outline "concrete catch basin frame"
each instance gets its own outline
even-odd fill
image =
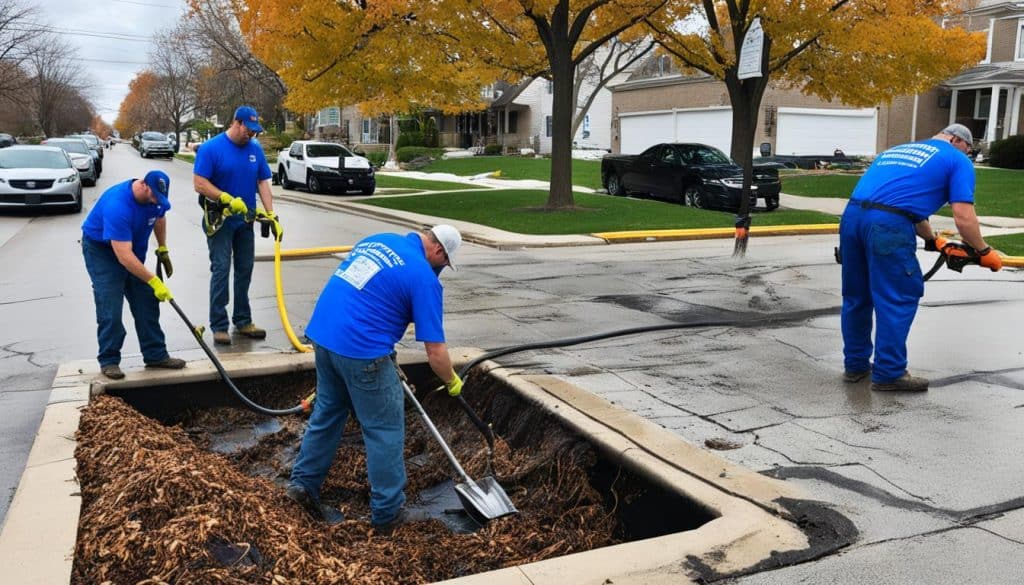
[[[676,435],[557,377],[519,374],[516,370],[486,361],[475,369],[488,371],[489,387],[513,394],[516,399],[590,444],[604,465],[616,466],[649,485],[645,492],[661,494],[645,513],[648,517],[662,505],[666,516],[690,515],[694,520],[680,523],[677,528],[629,529],[630,518],[620,518],[620,522],[639,537],[605,547],[451,579],[445,582],[462,584],[665,583],[710,580],[805,561],[847,545],[857,532],[846,519],[815,502],[807,501],[796,486],[745,469],[684,441]],[[219,379],[211,363],[197,360],[181,371],[130,371],[126,379],[116,382],[99,379],[94,361],[66,363],[59,368],[40,428],[0,537],[0,562],[6,583],[47,584],[70,583],[83,502],[76,474],[75,448],[81,410],[93,396],[107,393],[129,398],[132,389],[208,384]],[[223,365],[235,380],[290,375],[312,376],[313,354],[286,353],[222,355]],[[399,361],[415,383],[417,371],[427,371],[420,352],[399,353]],[[453,359],[463,363],[481,354],[476,350],[453,350]],[[652,521],[641,517],[632,524]]]

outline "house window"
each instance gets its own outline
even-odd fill
[[[988,119],[991,105],[991,90],[976,90],[974,118],[977,119]]]
[[[1024,60],[1024,33],[1024,19],[1018,19],[1017,28],[1016,48],[1015,59],[1019,61]]]
[[[546,137],[552,137],[552,116],[549,115],[545,117]]]
[[[582,126],[582,138],[585,139],[589,138],[591,133],[591,125],[590,114],[585,114]]]

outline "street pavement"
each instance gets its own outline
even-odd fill
[[[842,384],[839,269],[832,257],[835,235],[752,238],[746,258],[732,259],[732,240],[701,240],[609,245],[587,235],[548,242],[459,223],[467,241],[457,256],[459,270],[443,272],[449,344],[487,349],[606,332],[645,325],[688,324],[709,319],[731,321],[729,326],[688,328],[612,338],[576,346],[513,354],[497,360],[525,371],[555,375],[649,419],[694,444],[734,447],[715,451],[720,457],[793,483],[853,521],[859,532],[855,544],[817,561],[734,579],[734,583],[1019,583],[1024,570],[1024,465],[1019,446],[1024,438],[1024,344],[1020,334],[1022,273],[968,267],[962,275],[944,270],[929,281],[909,342],[911,370],[932,380],[931,391],[917,395],[871,393],[867,383]],[[0,423],[0,481],[5,492],[13,492],[58,363],[95,355],[95,326],[91,293],[76,241],[84,215],[0,216],[0,321],[5,324],[0,342],[0,399],[5,415]],[[208,266],[188,165],[178,161],[144,161],[125,144],[108,153],[107,170],[90,202],[112,183],[160,166],[171,176],[170,249],[176,273],[167,283],[194,322],[206,321]],[[276,188],[287,248],[347,245],[375,231],[404,231],[444,220],[350,205],[355,198],[319,196]],[[337,257],[284,262],[283,271],[289,317],[299,336]],[[256,322],[270,330],[266,341],[241,340],[226,351],[291,351],[277,315],[271,263],[258,263],[251,292]],[[185,326],[167,310],[162,320],[172,354],[197,361],[204,358]],[[142,366],[130,327],[124,363],[129,368]],[[258,240],[258,254],[272,253],[270,240]],[[929,266],[935,255],[920,252],[921,264]],[[401,345],[415,350],[421,347],[407,338]]]

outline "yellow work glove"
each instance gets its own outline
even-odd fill
[[[154,295],[159,301],[164,302],[173,299],[173,297],[171,293],[164,283],[156,275],[146,282],[154,290]]]
[[[270,226],[270,230],[273,234],[276,241],[281,241],[283,237],[283,229],[280,224],[278,215],[271,211],[269,212],[258,208],[257,213],[257,221]],[[266,237],[265,231],[263,237]]]
[[[463,387],[463,382],[456,372],[452,371],[452,378],[445,384],[450,397],[456,397],[460,395]]]
[[[222,192],[219,198],[219,202],[223,205],[228,206],[232,214],[244,215],[248,213],[248,208],[244,201],[239,197],[233,197],[229,194],[225,192]]]
[[[173,267],[169,255],[169,249],[165,246],[159,246],[156,252],[157,259],[165,274],[165,278],[171,278],[173,271]]]

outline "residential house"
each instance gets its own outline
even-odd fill
[[[961,26],[967,30],[988,32],[988,54],[980,64],[922,94],[896,97],[891,103],[865,109],[806,95],[770,84],[762,100],[754,143],[757,154],[765,144],[772,153],[787,155],[829,155],[838,149],[849,155],[872,155],[897,144],[929,137],[950,123],[959,122],[971,128],[979,146],[1022,132],[1020,111],[1024,79],[1024,4],[984,1],[957,19],[944,21],[944,26]],[[637,153],[658,142],[702,142],[730,152],[732,124],[730,101],[724,83],[705,75],[682,75],[666,56],[654,56],[622,83],[612,87],[612,152]]]

